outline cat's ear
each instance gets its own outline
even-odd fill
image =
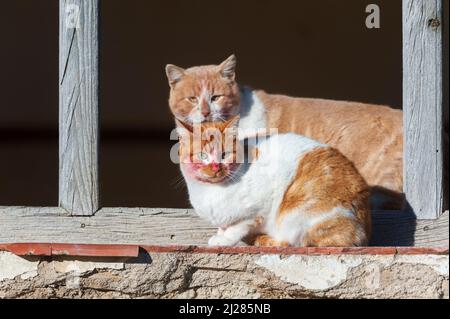
[[[171,64],[167,64],[165,70],[166,70],[166,74],[169,82],[169,85],[172,87],[177,83],[183,78],[185,74],[185,70],[182,68]]]
[[[233,54],[223,62],[219,65],[219,71],[222,76],[231,82],[235,82],[235,72],[237,63],[237,59],[235,55]]]
[[[193,126],[190,124],[182,121],[176,118],[175,117],[175,121],[177,128],[177,130],[180,135],[183,135],[186,131],[190,134],[194,133],[193,132]]]

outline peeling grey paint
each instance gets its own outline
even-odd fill
[[[112,269],[119,270],[124,269],[124,262],[95,262],[84,260],[70,260],[72,261],[64,260],[61,261],[55,261],[53,264],[54,270],[59,273],[68,273],[75,272],[81,274],[98,269]]]
[[[449,298],[448,256],[425,255],[421,256],[366,255],[305,256],[301,255],[288,256],[235,254],[163,253],[142,254],[138,259],[119,259],[56,257],[44,257],[40,262],[22,259],[7,253],[0,253],[2,262],[0,270],[4,278],[0,283],[0,298],[218,298],[222,299],[237,298],[415,298]],[[14,271],[10,270],[19,264],[23,264]]]
[[[39,261],[30,261],[21,257],[15,255],[11,253],[3,251],[0,251],[0,282],[9,279],[13,279],[20,276],[21,279],[27,279],[32,278],[38,275],[38,269]]]
[[[417,255],[413,256],[407,255],[400,255],[395,257],[395,262],[397,263],[418,264],[423,265],[427,265],[434,269],[438,273],[448,278],[449,276],[449,256],[423,255]]]
[[[318,290],[325,290],[336,286],[346,280],[348,271],[353,268],[358,266],[362,263],[362,259],[357,256],[349,256],[345,257],[337,256],[292,256],[281,259],[279,255],[265,255],[256,260],[256,264],[267,269],[283,280],[289,283],[297,284],[307,289]]]

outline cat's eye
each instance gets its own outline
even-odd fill
[[[216,102],[224,95],[213,95],[211,98],[211,102]]]
[[[197,154],[197,158],[202,161],[206,161],[208,158],[208,154],[204,153],[205,152],[201,152]]]
[[[232,155],[233,153],[229,151],[225,152],[223,152],[222,155],[222,159],[225,159]]]
[[[190,97],[188,97],[189,102],[191,102],[193,104],[197,104],[198,102],[198,98],[194,96]]]

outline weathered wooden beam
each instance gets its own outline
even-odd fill
[[[98,23],[99,13],[98,0],[60,0],[59,65],[59,206],[73,215],[93,215],[99,208],[98,155],[99,132],[98,125],[98,71]]]
[[[442,81],[443,76],[442,63],[442,25],[443,5],[442,0],[403,0],[403,103],[404,125],[404,189],[409,206],[419,219],[430,219],[437,218],[443,211],[443,144],[442,121],[443,90]]]
[[[206,245],[210,236],[217,231],[207,222],[199,218],[194,211],[186,209],[156,209],[134,208],[103,208],[92,217],[70,217],[67,212],[59,208],[5,207],[0,207],[0,243],[22,243],[26,242],[43,243],[109,244],[164,245]],[[399,211],[373,212],[373,233],[372,246],[407,246],[430,247],[449,247],[449,235],[448,212],[436,220],[418,220],[412,215],[400,212]]]

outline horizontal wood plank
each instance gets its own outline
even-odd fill
[[[191,209],[104,208],[92,217],[71,217],[64,210],[57,208],[6,207],[0,207],[0,243],[66,243],[89,244],[125,244],[148,245],[206,245],[209,237],[217,231],[207,222],[201,219]],[[374,233],[371,246],[393,246],[449,247],[448,211],[436,220],[416,220],[414,216],[399,212],[374,212],[373,217]]]

